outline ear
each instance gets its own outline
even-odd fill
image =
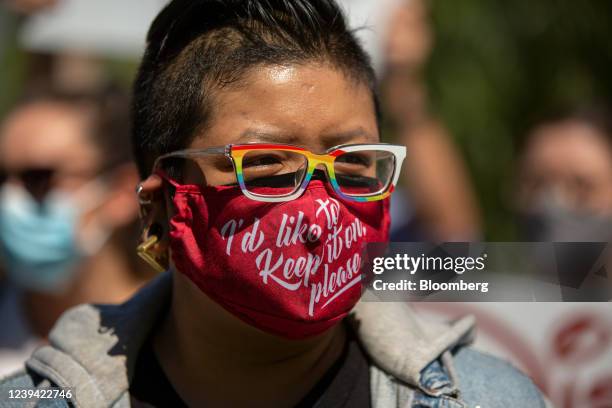
[[[167,201],[168,197],[163,188],[164,182],[160,176],[153,174],[138,184],[136,188],[137,202],[139,206],[139,212],[141,221],[144,227],[150,227],[156,223],[163,225],[167,224],[169,213]]]
[[[168,222],[168,213],[166,203],[166,197],[163,192],[163,180],[157,175],[152,175],[137,185],[137,201],[140,208],[141,236],[137,251],[139,256],[160,273],[169,267],[168,252],[169,241],[167,228]]]

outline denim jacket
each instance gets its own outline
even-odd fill
[[[536,408],[549,406],[531,380],[504,361],[473,350],[468,346],[474,334],[474,320],[470,316],[449,324],[439,324],[421,321],[406,304],[361,301],[355,308],[350,318],[362,346],[372,362],[370,369],[371,404],[373,408]],[[133,406],[129,392],[130,375],[140,348],[163,307],[167,307],[171,291],[171,273],[167,272],[159,277],[126,303],[116,306],[82,305],[64,314],[50,333],[48,345],[37,349],[26,363],[24,370],[0,381],[0,407],[23,407],[23,402],[8,399],[9,390],[29,388],[69,387],[75,391],[70,400],[39,400],[36,406],[54,408],[73,406],[88,408],[125,408]]]

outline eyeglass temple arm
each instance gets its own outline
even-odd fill
[[[205,154],[225,154],[229,153],[230,146],[221,146],[217,147],[213,147],[204,149],[190,149],[180,150],[165,154],[160,156],[155,160],[151,173],[154,173],[159,163],[163,160],[168,158],[177,157],[188,157],[196,155]]]

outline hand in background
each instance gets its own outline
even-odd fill
[[[433,44],[433,34],[428,19],[428,11],[426,5],[423,0],[410,0],[405,2],[394,12],[389,25],[389,30],[386,36],[385,53],[387,66],[394,68],[402,68],[411,71],[419,71],[426,62],[429,57]]]
[[[385,43],[385,72],[382,83],[382,101],[385,114],[391,121],[395,128],[399,142],[407,146],[409,157],[405,165],[404,180],[415,208],[418,222],[428,239],[442,241],[472,240],[480,238],[481,230],[480,211],[463,158],[454,143],[448,130],[441,121],[431,115],[428,106],[428,90],[422,74],[434,44],[434,33],[429,21],[427,3],[423,0],[406,0],[393,14]]]

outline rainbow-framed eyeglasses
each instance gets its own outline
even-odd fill
[[[281,202],[294,200],[302,195],[313,178],[319,177],[320,173],[314,171],[322,165],[335,192],[344,199],[360,202],[367,202],[385,199],[392,193],[399,178],[401,166],[406,156],[406,147],[382,143],[374,144],[351,144],[334,147],[321,154],[314,153],[302,147],[284,144],[251,143],[247,144],[234,144],[204,149],[190,149],[177,151],[160,156],[155,162],[153,171],[165,171],[166,163],[171,162],[176,169],[177,160],[186,159],[196,162],[204,174],[212,161],[211,157],[222,155],[232,162],[235,178],[230,184],[237,183],[245,196],[257,201],[268,202]]]

